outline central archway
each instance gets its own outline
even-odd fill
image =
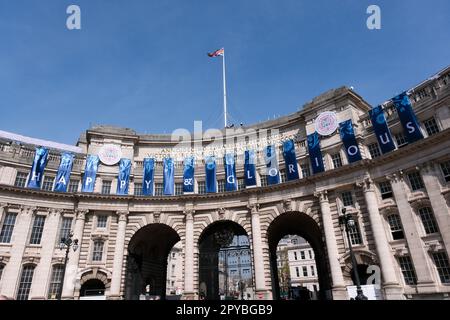
[[[127,267],[126,287],[125,294],[127,300],[138,300],[142,294],[149,296],[153,296],[158,299],[166,299],[166,293],[167,263],[170,251],[180,239],[178,233],[170,227],[164,224],[158,223],[154,223],[141,228],[134,234],[130,241],[128,246]]]
[[[282,214],[275,218],[269,226],[267,234],[269,247],[273,294],[275,299],[280,299],[280,286],[279,284],[277,256],[277,247],[280,240],[289,235],[296,235],[301,237],[307,241],[314,251],[314,257],[316,264],[319,286],[319,299],[327,299],[331,288],[326,257],[325,246],[322,240],[322,233],[320,228],[316,221],[307,214],[299,212],[288,212]]]

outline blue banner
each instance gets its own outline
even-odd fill
[[[236,191],[238,188],[238,184],[236,176],[235,163],[235,159],[234,154],[226,154],[224,158],[224,165],[226,182],[225,185],[225,190],[228,191]]]
[[[247,187],[250,186],[256,186],[256,159],[255,154],[253,150],[246,150],[245,153],[245,161],[244,165],[245,177],[245,184]]]
[[[286,177],[288,181],[292,180],[299,179],[299,174],[297,162],[296,158],[295,147],[293,140],[288,140],[283,142],[283,156],[285,161],[286,173]]]
[[[381,106],[376,107],[371,109],[369,113],[374,130],[376,136],[381,150],[383,154],[387,153],[394,150],[395,146],[388,126],[386,120],[383,110]]]
[[[117,188],[117,192],[115,192],[119,195],[127,195],[128,193],[129,181],[131,169],[131,161],[130,159],[122,158],[120,161],[119,166],[119,170]]]
[[[339,124],[340,128],[340,136],[342,140],[344,145],[347,157],[349,163],[353,163],[362,159],[358,145],[356,139],[351,119],[344,121]]]
[[[61,159],[58,171],[56,178],[56,182],[55,184],[54,191],[59,192],[66,192],[67,190],[68,185],[73,165],[74,155],[70,153],[62,153],[61,155]]]
[[[308,151],[310,158],[313,173],[316,174],[324,171],[324,167],[323,158],[320,147],[320,143],[319,136],[317,132],[315,132],[307,136],[308,147]]]
[[[165,158],[163,162],[163,173],[164,173],[163,177],[163,181],[164,195],[174,195],[174,166],[173,159],[171,158]]]
[[[36,147],[35,155],[32,166],[27,187],[30,188],[35,188],[39,189],[41,186],[42,179],[44,171],[45,168],[48,161],[48,149],[41,147]]]
[[[264,148],[264,154],[266,166],[266,171],[267,181],[268,185],[278,184],[280,181],[279,173],[278,164],[275,146],[274,145],[270,145]]]
[[[194,191],[194,178],[195,162],[195,158],[192,156],[185,158],[184,162],[183,179],[183,192],[186,193],[193,193]]]
[[[153,194],[153,182],[154,176],[155,160],[152,158],[146,158],[145,157],[143,167],[144,165],[143,171],[144,169],[143,175],[142,194],[144,195],[148,195],[152,196]]]
[[[216,181],[216,165],[214,156],[207,156],[205,159],[205,173],[206,179],[205,184],[206,192],[209,193],[213,193],[217,192]]]
[[[397,96],[392,99],[397,111],[399,118],[404,130],[408,143],[412,143],[419,140],[424,138],[420,128],[420,126],[412,107],[410,100],[406,92],[405,92]]]
[[[95,183],[97,171],[98,170],[99,158],[97,155],[88,155],[86,159],[86,163],[82,187],[82,192],[93,192],[94,190]]]

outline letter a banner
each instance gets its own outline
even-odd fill
[[[34,158],[27,187],[29,188],[33,188],[38,189],[41,187],[42,178],[43,176],[44,170],[48,161],[48,149],[41,147],[36,147],[35,157]]]
[[[164,173],[163,177],[164,195],[174,195],[174,166],[173,159],[171,158],[165,158],[163,162],[164,166],[163,167],[163,173]]]
[[[266,166],[266,170],[267,180],[268,185],[278,184],[280,181],[277,157],[275,147],[274,145],[270,145],[266,147],[265,146],[264,154]]]
[[[143,178],[142,193],[144,195],[148,195],[152,196],[153,194],[153,184],[154,172],[155,162],[154,158],[146,158],[145,157],[143,166],[144,166]]]
[[[183,179],[183,192],[186,193],[193,193],[194,191],[194,178],[195,162],[195,158],[192,156],[185,158],[184,162]]]
[[[128,195],[129,180],[131,169],[131,160],[129,159],[123,158],[120,160],[119,167],[119,173],[118,177],[117,192],[115,192],[119,195]]]
[[[238,189],[238,185],[236,177],[235,166],[235,161],[234,154],[226,154],[224,158],[225,172],[225,176],[226,180],[225,189],[227,191],[234,191]]]
[[[381,150],[383,154],[387,153],[394,150],[395,148],[391,134],[387,124],[385,116],[383,110],[381,106],[376,107],[371,109],[369,113],[374,130],[376,136]]]
[[[286,173],[286,177],[288,181],[299,179],[299,175],[296,157],[295,149],[295,145],[293,141],[294,140],[288,140],[283,142],[283,156],[285,161]]]
[[[404,130],[408,143],[412,143],[419,140],[424,138],[420,128],[420,126],[412,107],[410,100],[406,92],[405,92],[397,96],[392,99],[398,114],[399,118]]]
[[[54,191],[59,192],[66,192],[67,190],[68,184],[70,177],[73,164],[74,155],[70,153],[64,153],[62,154],[61,155],[61,159],[58,171],[56,178],[56,181]]]
[[[355,137],[351,119],[339,123],[340,129],[340,136],[345,148],[347,157],[349,163],[353,163],[362,159],[358,145]]]
[[[217,192],[216,183],[216,165],[214,156],[207,156],[205,159],[205,171],[206,179],[205,184],[206,192],[209,193],[213,193]]]
[[[246,150],[245,153],[244,172],[245,170],[245,183],[246,187],[252,186],[256,186],[256,161],[255,152],[252,150]]]
[[[323,158],[320,147],[320,143],[319,136],[317,132],[315,132],[307,136],[308,148],[308,150],[312,167],[313,173],[316,174],[324,171],[324,167]]]
[[[86,163],[82,187],[82,192],[93,192],[94,190],[95,181],[98,168],[99,161],[99,157],[96,155],[88,155],[86,159]]]

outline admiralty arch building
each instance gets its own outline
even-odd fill
[[[164,158],[177,144],[169,134],[140,134],[132,129],[98,125],[90,128],[81,134],[76,145],[64,145],[0,131],[0,295],[21,300],[55,299],[61,291],[61,299],[81,299],[96,291],[106,299],[140,299],[145,294],[165,300],[173,248],[177,248],[180,270],[180,299],[220,299],[223,263],[219,254],[237,236],[242,237],[238,244],[246,253],[247,267],[238,269],[252,293],[251,299],[276,299],[280,297],[276,250],[280,240],[287,235],[301,236],[313,248],[321,299],[351,299],[349,287],[354,286],[354,272],[350,250],[351,245],[360,279],[378,285],[381,299],[450,299],[450,66],[432,76],[408,91],[398,106],[392,98],[380,106],[378,118],[391,138],[392,149],[385,153],[387,135],[378,137],[369,104],[351,88],[343,87],[328,91],[306,103],[294,113],[261,123],[236,128],[236,137],[247,130],[278,132],[273,139],[246,138],[242,144],[230,145],[229,136],[221,142],[224,148],[233,148],[238,160],[250,146],[258,155],[265,145],[272,144],[278,172],[276,183],[264,173],[265,163],[256,163],[255,185],[246,185],[243,161],[235,161],[236,190],[228,190],[224,156],[216,154],[214,192],[207,192],[206,153],[209,140],[193,141],[201,144],[204,153],[196,154],[192,192],[184,192],[184,161],[180,158],[173,157],[173,194],[167,195]],[[73,154],[66,191],[56,191],[64,151]],[[288,139],[295,146],[296,179],[289,178],[290,169],[283,159],[283,143]],[[151,194],[143,192],[145,185],[144,168],[148,157],[154,158]],[[348,236],[339,221],[344,209],[353,217],[355,223]],[[320,145],[320,161],[313,163],[311,137],[315,132]],[[349,148],[343,136],[344,127],[334,126],[347,121],[351,124],[350,138],[354,139],[354,146]],[[128,159],[130,171],[126,178],[126,192],[116,192],[122,188],[122,159]],[[61,238],[67,239],[71,233],[72,242],[66,262]],[[86,165],[91,156],[101,159],[92,166]],[[34,177],[39,175],[39,185],[31,187]],[[92,183],[92,190],[84,190],[83,183]],[[44,147],[48,153],[44,157],[37,152]],[[330,132],[317,135],[317,131],[332,128]],[[415,127],[418,139],[411,139]],[[355,152],[361,157],[354,162]],[[38,173],[44,161],[45,169]]]

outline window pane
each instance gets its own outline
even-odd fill
[[[0,234],[0,243],[8,243],[10,242],[14,227],[17,215],[14,213],[7,213],[4,219],[4,220]]]
[[[63,243],[62,239],[67,239],[70,233],[72,225],[72,218],[70,217],[63,217],[61,224],[60,234],[59,241]]]
[[[403,133],[398,133],[400,134],[395,135],[395,140],[396,138],[397,145],[399,148],[404,146],[407,145],[407,141],[406,138]]]
[[[52,191],[53,189],[54,177],[45,176],[44,179],[42,186],[42,190],[48,191]]]
[[[106,228],[107,224],[107,216],[105,215],[100,215],[98,216],[97,217],[97,228]]]
[[[155,183],[155,196],[162,196],[163,194],[163,184],[161,183]]]
[[[424,125],[429,136],[433,135],[439,132],[439,128],[435,119],[433,118],[431,118],[424,121]]]
[[[344,192],[340,195],[342,196],[343,205],[346,206],[352,206],[354,204],[351,192]]]
[[[409,256],[401,256],[403,257],[398,257],[398,259],[403,276],[406,284],[409,285],[413,285],[417,284],[417,279],[415,271],[411,260]]]
[[[388,216],[388,220],[390,227],[393,239],[395,240],[399,239],[403,239],[404,237],[403,231],[401,223],[400,216],[397,214],[392,214]]]
[[[309,163],[305,163],[301,165],[302,175],[303,178],[307,177],[311,175],[310,172]]]
[[[264,187],[268,185],[267,181],[267,177],[266,175],[262,175],[261,178],[261,186]]]
[[[331,156],[332,158],[333,166],[334,168],[338,168],[342,166],[342,161],[340,153],[336,153]]]
[[[183,193],[183,183],[175,183],[175,195],[182,195]]]
[[[51,281],[50,282],[48,293],[48,299],[56,299],[60,288],[61,288],[63,270],[64,266],[62,265],[54,265],[52,269]]]
[[[368,145],[368,149],[372,159],[376,159],[374,158],[381,156],[381,153],[379,148],[378,143],[375,143]]]
[[[68,193],[69,192],[73,193],[78,192],[79,180],[77,179],[72,179],[74,180],[71,179],[69,183],[68,189]]]
[[[425,230],[426,234],[434,233],[438,232],[438,229],[437,224],[433,213],[430,207],[424,207],[420,209],[419,210],[419,215],[420,217]]]
[[[17,187],[25,187],[26,183],[26,181],[28,174],[23,172],[17,172],[16,178],[15,180],[15,184],[13,184]]]
[[[201,194],[205,194],[206,192],[205,182],[203,181],[199,181],[198,184],[198,193]]]
[[[353,228],[349,228],[349,234],[352,246],[353,245],[357,245],[362,244],[362,240],[359,228],[359,224],[355,221],[355,225]]]
[[[220,193],[225,192],[225,180],[219,180],[217,181],[218,185],[218,192]]]
[[[424,188],[424,184],[422,179],[419,173],[417,172],[413,172],[408,174],[408,178],[411,186],[412,191],[420,190],[420,189]]]
[[[142,196],[142,183],[134,183],[134,195],[137,196]]]
[[[390,182],[386,181],[384,182],[380,182],[379,185],[381,195],[382,199],[386,199],[394,197],[393,196],[392,188]]]
[[[24,267],[21,274],[19,286],[16,299],[19,300],[28,300],[29,294],[31,287],[34,271],[35,266],[24,266]]]
[[[101,193],[104,194],[110,194],[111,192],[111,186],[112,182],[110,181],[103,181],[102,184],[102,188]]]
[[[446,182],[450,182],[450,161],[446,161],[446,162],[440,164],[442,172],[444,176],[444,178]]]
[[[93,255],[92,261],[102,261],[103,251],[103,245],[104,245],[103,241],[99,241],[99,240],[94,242]]]
[[[442,283],[450,283],[450,267],[448,258],[445,252],[436,252],[438,253],[433,253],[433,259],[437,269],[440,279]]]
[[[36,215],[34,219],[32,231],[30,239],[30,244],[40,244],[42,236],[45,220],[45,216]]]

